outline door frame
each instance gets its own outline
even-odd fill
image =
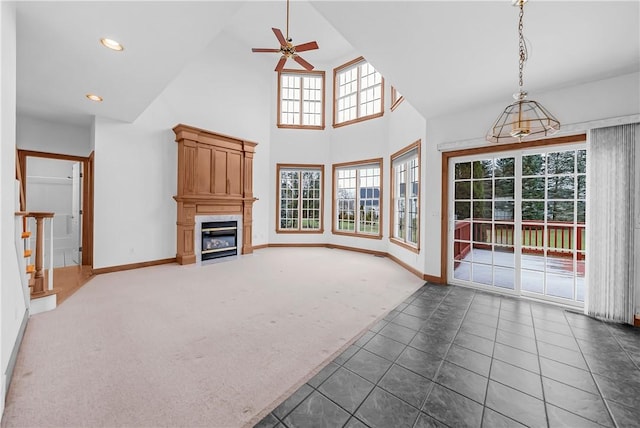
[[[82,256],[81,265],[86,266],[93,267],[93,263],[94,199],[94,151],[87,157],[52,153],[19,149],[17,149],[17,154],[19,161],[21,177],[21,185],[25,203],[27,190],[26,182],[27,172],[27,158],[32,157],[81,162],[83,166],[82,189],[82,214],[81,218],[82,248]],[[21,210],[25,210],[26,206],[20,206]]]
[[[493,144],[489,146],[467,149],[455,150],[442,153],[441,184],[442,182],[441,199],[441,264],[440,266],[442,283],[448,284],[449,239],[449,162],[450,158],[473,155],[489,154],[493,154],[498,152],[523,150],[532,148],[577,143],[582,143],[587,141],[587,137],[586,133],[573,135],[519,143],[501,144]]]

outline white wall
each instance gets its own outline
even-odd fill
[[[91,142],[91,125],[83,126],[56,122],[52,122],[46,119],[20,114],[17,118],[17,144],[18,148],[28,150],[71,155],[86,157],[92,152]]]
[[[181,123],[253,141],[258,143],[254,160],[254,195],[260,199],[254,204],[253,237],[254,246],[266,243],[266,229],[269,205],[267,197],[271,183],[263,178],[269,176],[269,111],[271,104],[269,80],[270,74],[255,73],[252,53],[223,32],[192,62],[187,65],[180,74],[133,124],[97,118],[95,122],[95,184],[94,267],[99,268],[176,257],[176,203],[173,197],[177,191],[177,146],[172,128]],[[219,52],[226,52],[222,59]]]
[[[4,409],[7,368],[26,309],[22,287],[15,244],[15,231],[16,189],[15,185],[16,109],[16,27],[15,4],[6,2],[0,2],[0,143],[0,309],[0,328],[1,382],[0,413]]]
[[[418,140],[421,140],[421,157],[420,161],[421,169],[420,208],[420,252],[416,254],[390,242],[388,252],[405,263],[424,273],[429,269],[427,265],[439,262],[439,254],[434,254],[431,246],[426,244],[436,238],[424,226],[426,218],[436,215],[436,206],[429,202],[427,197],[439,184],[439,175],[434,174],[427,157],[425,148],[428,143],[426,135],[426,121],[410,103],[406,98],[393,112],[389,112],[389,130],[388,134],[389,146],[389,154],[385,160],[386,169],[385,170],[387,185],[385,189],[386,197],[385,206],[387,210],[386,216],[388,217],[391,200],[390,173],[390,155]]]
[[[640,113],[640,73],[634,73],[580,85],[562,88],[555,91],[536,94],[530,94],[530,98],[535,99],[548,109],[560,120],[562,128],[558,135],[578,134],[588,131],[589,126],[588,122]],[[438,208],[428,217],[424,225],[428,235],[433,238],[426,238],[427,252],[435,255],[440,254],[440,203],[441,187],[440,183],[441,171],[441,153],[438,149],[438,144],[450,149],[486,146],[491,144],[484,141],[484,136],[491,125],[510,100],[506,95],[504,103],[496,103],[451,115],[427,120],[426,166],[433,181],[433,190],[427,194],[427,206]],[[424,273],[440,276],[440,266],[427,259]]]

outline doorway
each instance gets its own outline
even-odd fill
[[[586,234],[586,166],[587,152],[584,144],[498,151],[488,153],[476,152],[468,155],[448,156],[448,204],[447,276],[450,283],[534,298],[579,307],[583,305],[585,292]]]
[[[24,150],[18,150],[18,158],[22,181],[22,191],[25,196],[21,210],[54,212],[53,249],[54,267],[81,266],[92,267],[93,259],[93,167],[94,157],[93,153],[88,157],[82,157]]]

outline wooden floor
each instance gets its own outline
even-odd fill
[[[57,295],[57,306],[62,303],[93,277],[91,268],[88,266],[69,266],[67,267],[54,268],[54,279],[53,288]]]

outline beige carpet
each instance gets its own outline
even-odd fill
[[[352,252],[319,248],[271,248],[231,261],[202,267],[167,265],[97,276],[54,311],[33,316],[28,325],[9,392],[2,426],[34,427],[181,426],[234,427],[251,426],[351,342],[367,327],[420,287],[423,282],[388,259]]]

